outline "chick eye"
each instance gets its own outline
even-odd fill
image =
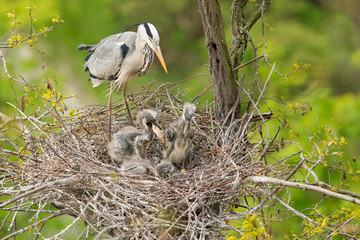
[[[191,129],[189,133],[189,136],[192,140],[194,137],[194,131]]]
[[[170,129],[166,131],[165,135],[167,140],[169,141],[173,140],[174,136],[175,135],[173,130],[171,129]]]

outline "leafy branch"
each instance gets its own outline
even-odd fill
[[[37,44],[38,39],[37,38],[42,35],[46,37],[47,33],[52,32],[55,26],[59,23],[65,22],[57,16],[55,16],[51,19],[52,25],[43,27],[37,30],[34,26],[34,24],[37,20],[34,15],[33,10],[37,7],[33,6],[29,6],[25,8],[27,8],[29,12],[29,20],[30,24],[27,30],[22,30],[20,21],[17,21],[17,16],[15,12],[11,12],[7,13],[7,17],[11,20],[10,23],[11,26],[8,32],[0,38],[0,48],[16,48],[22,46],[22,44],[27,44],[30,48]]]

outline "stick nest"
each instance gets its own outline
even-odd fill
[[[77,116],[61,117],[55,109],[49,109],[41,122],[35,121],[33,117],[27,116],[27,129],[19,137],[8,141],[17,151],[8,151],[3,160],[4,178],[2,182],[4,187],[17,186],[11,191],[12,199],[27,199],[20,201],[12,201],[16,208],[28,209],[35,205],[40,214],[50,203],[57,208],[53,215],[69,214],[84,221],[87,229],[82,234],[92,234],[97,238],[140,239],[217,239],[225,236],[221,231],[232,228],[226,221],[241,216],[232,210],[242,205],[240,196],[256,197],[260,192],[262,187],[244,183],[243,179],[249,176],[271,171],[265,165],[262,158],[271,147],[264,148],[263,139],[257,134],[261,129],[261,125],[271,118],[272,113],[260,113],[251,98],[240,106],[247,109],[240,119],[234,118],[234,112],[229,112],[226,125],[221,126],[214,119],[214,110],[211,104],[207,105],[196,104],[197,109],[191,125],[195,133],[193,141],[194,146],[186,162],[185,172],[178,169],[168,177],[145,176],[126,176],[111,160],[107,152],[108,134],[108,113],[105,106],[87,107],[79,110]],[[158,121],[164,128],[172,122],[179,119],[184,103],[190,101],[174,85],[153,83],[139,92],[129,95],[133,115],[145,108],[152,108],[158,112]],[[113,104],[112,115],[112,134],[128,123],[123,104],[119,100]],[[156,139],[148,148],[149,160],[155,163],[162,161],[163,144]],[[15,157],[18,161],[8,160]]]

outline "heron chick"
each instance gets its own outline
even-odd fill
[[[182,168],[184,168],[186,158],[190,152],[192,147],[192,142],[193,132],[190,127],[190,123],[196,109],[195,104],[185,103],[181,119],[169,125],[165,132],[165,145],[164,158],[172,163],[177,164],[181,164]]]
[[[112,159],[119,165],[136,157],[141,158],[146,158],[146,154],[147,144],[151,142],[154,136],[162,132],[162,129],[159,125],[156,120],[156,112],[150,109],[146,109],[139,112],[137,116],[137,123],[141,129],[136,128],[131,126],[127,126],[123,128],[114,134],[111,140],[108,145],[108,152]]]
[[[89,45],[81,44],[76,48],[79,50],[86,50],[89,52],[85,58],[84,70],[89,72],[90,80],[95,88],[96,87],[107,80],[111,81],[109,99],[109,113],[111,109],[112,86],[120,88],[122,85],[122,95],[128,114],[130,122],[132,123],[131,115],[126,98],[126,86],[128,81],[134,78],[142,76],[147,73],[154,60],[154,51],[157,56],[166,73],[167,73],[166,65],[159,46],[160,38],[159,33],[155,26],[150,23],[144,22],[139,24],[137,32],[128,31],[109,36],[103,39],[98,43],[94,45]]]
[[[149,160],[145,160],[136,156],[127,161],[122,163],[121,165],[121,169],[125,175],[135,175],[146,176],[148,175],[159,176],[159,174],[157,170]]]

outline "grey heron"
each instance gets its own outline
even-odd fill
[[[165,144],[164,159],[172,163],[177,164],[181,164],[182,168],[184,168],[185,161],[192,147],[192,142],[193,132],[190,127],[190,123],[196,109],[195,105],[190,103],[185,103],[181,119],[175,122],[170,124],[168,128],[165,131]]]
[[[89,72],[90,80],[95,88],[96,87],[107,80],[111,81],[110,86],[109,101],[108,105],[109,111],[109,128],[111,128],[111,100],[113,87],[120,88],[122,85],[122,96],[131,124],[133,124],[128,104],[126,98],[126,90],[127,82],[133,78],[140,77],[147,73],[154,59],[154,51],[157,56],[166,73],[167,73],[166,65],[159,45],[160,39],[159,33],[155,26],[150,23],[144,22],[138,24],[138,29],[136,33],[129,31],[124,32],[109,36],[103,39],[98,43],[94,45],[89,45],[81,44],[76,48],[79,50],[86,50],[89,52],[85,58],[84,70]]]
[[[147,144],[153,140],[154,134],[158,136],[161,140],[163,138],[162,129],[159,125],[156,120],[156,112],[150,109],[146,109],[139,112],[137,116],[137,123],[141,129],[136,128],[132,126],[127,126],[123,128],[114,134],[112,139],[108,145],[108,150],[109,154],[114,161],[118,164],[128,161],[135,157],[142,158],[146,158],[146,150]]]

